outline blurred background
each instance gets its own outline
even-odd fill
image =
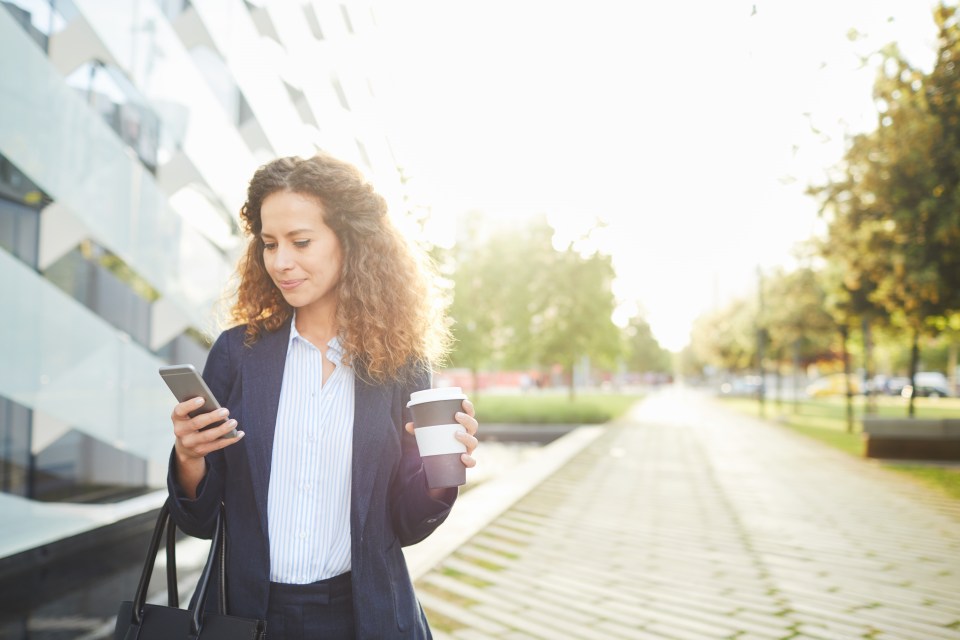
[[[913,0],[688,2],[684,3],[320,0],[4,0],[0,9],[0,297],[4,302],[0,355],[0,582],[17,595],[0,612],[2,637],[94,637],[140,567],[120,562],[116,580],[76,590],[90,569],[76,558],[108,544],[139,559],[141,539],[164,495],[171,400],[156,371],[163,364],[189,362],[202,369],[243,240],[237,217],[254,168],[273,157],[327,151],[359,166],[388,200],[395,222],[436,260],[457,344],[435,381],[466,388],[490,424],[576,424],[608,421],[645,393],[671,383],[697,387],[806,428],[810,414],[834,433],[857,434],[863,415],[958,415],[960,320],[960,34],[953,3]],[[524,458],[524,449],[491,445],[487,474]]]

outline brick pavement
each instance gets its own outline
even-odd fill
[[[960,639],[960,503],[874,462],[850,457],[776,426],[734,413],[709,399],[681,388],[650,397],[596,440],[417,582],[418,594],[438,639],[535,638],[740,640],[819,639]]]

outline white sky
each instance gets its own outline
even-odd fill
[[[531,1],[383,0],[375,3],[384,54],[377,90],[398,160],[412,177],[419,197],[432,207],[436,229],[448,232],[466,210],[481,210],[490,216],[513,220],[546,212],[562,232],[573,233],[599,217],[610,225],[600,237],[604,250],[612,254],[619,275],[615,290],[622,304],[618,320],[633,309],[642,309],[662,345],[676,350],[686,343],[692,321],[704,311],[750,289],[758,266],[789,264],[792,246],[817,230],[816,204],[802,191],[843,155],[844,135],[873,126],[871,91],[877,59],[862,67],[860,57],[895,39],[912,62],[929,69],[936,49],[931,0],[734,0],[545,2]],[[853,43],[847,37],[851,28],[865,35]]]

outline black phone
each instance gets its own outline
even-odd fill
[[[220,405],[194,366],[190,364],[180,364],[160,367],[159,373],[178,401],[183,402],[198,397],[203,398],[204,404],[199,408],[189,413],[191,417],[219,409]],[[220,420],[200,430],[205,430],[222,425],[226,420]],[[237,429],[233,430],[221,437],[228,438],[237,437]]]

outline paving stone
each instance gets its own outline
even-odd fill
[[[852,615],[853,619],[864,622],[874,628],[902,634],[908,637],[924,638],[926,640],[933,640],[937,638],[952,639],[960,638],[960,632],[950,629],[904,618],[893,612],[880,609],[858,610]]]
[[[672,640],[722,640],[730,637],[730,633],[723,631],[698,629],[694,630],[669,624],[665,624],[658,622],[645,627],[645,631],[655,634],[655,637]]]
[[[788,637],[832,640],[863,637],[960,638],[960,631],[947,627],[960,617],[960,504],[873,462],[847,456],[775,425],[735,414],[700,395],[676,390],[647,399],[479,533],[426,577],[428,584],[480,604],[461,607],[426,597],[424,607],[452,617],[460,613],[467,628],[452,634],[459,640],[481,637],[544,637],[548,627],[556,637],[775,640]],[[491,618],[496,611],[497,633],[470,623],[474,620]],[[441,575],[447,569],[461,572],[466,578]],[[469,583],[475,578],[491,585],[485,589]]]
[[[504,612],[485,605],[479,605],[471,609],[481,615],[494,617],[502,624],[510,628],[544,640],[555,640],[562,631],[555,622],[546,624],[535,614],[531,615],[526,609],[516,613]]]
[[[478,631],[496,635],[505,633],[509,629],[496,621],[475,614],[469,609],[452,604],[428,592],[422,590],[417,593],[418,600],[426,611],[428,620],[432,611],[451,619],[459,622]]]

